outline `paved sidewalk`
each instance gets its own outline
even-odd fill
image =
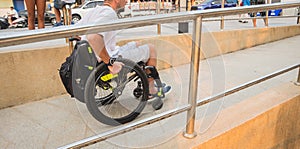
[[[157,36],[157,25],[147,26],[141,27],[122,30],[118,32],[117,39],[120,40],[135,38],[144,38],[148,37]],[[65,39],[54,39],[56,40],[51,40],[26,44],[13,46],[3,47],[0,48],[0,52],[12,51],[27,50],[44,48],[45,45],[51,45],[55,47],[67,46]],[[251,20],[249,20],[249,23],[239,23],[238,20],[225,20],[224,30],[247,29],[252,29],[253,25]],[[269,19],[269,27],[279,26],[296,25],[296,17],[292,18],[277,18]],[[161,24],[161,35],[174,35],[178,34],[178,23],[170,23],[166,24]],[[220,31],[220,21],[210,21],[208,22],[203,22],[202,29],[203,32],[213,32]],[[14,30],[0,30],[0,36],[4,36],[8,34],[13,34],[16,32],[24,31],[26,29],[18,29]],[[257,28],[263,28],[265,27],[263,19],[257,19]],[[190,20],[189,27],[189,33],[192,33],[193,28],[193,24]],[[224,16],[230,19],[239,17],[235,15],[233,16]],[[44,30],[48,30],[53,28],[47,28]]]
[[[55,97],[25,104],[0,110],[0,146],[5,149],[18,148],[56,148],[102,132],[117,128],[101,124],[91,117],[84,104],[80,103],[74,99],[70,99],[68,95],[63,95]],[[198,90],[198,99],[204,98],[241,84],[274,72],[281,69],[295,64],[300,63],[300,53],[299,46],[300,36],[296,36],[290,38],[232,53],[208,59],[201,61],[199,85]],[[238,104],[243,104],[252,98],[261,99],[257,104],[268,106],[273,106],[280,103],[284,99],[300,94],[300,87],[293,85],[297,78],[298,69],[290,72],[266,82],[246,90],[205,106],[197,108],[197,122],[196,129],[202,140],[195,143],[202,142],[243,122],[260,113],[256,108],[251,114],[243,113],[243,117],[234,124],[227,125],[213,132],[209,133],[209,128],[213,126],[219,112],[229,109]],[[184,139],[178,140],[185,128],[186,112],[176,116],[136,130],[95,145],[86,148],[183,148],[189,148],[196,144],[191,140]],[[187,104],[187,99],[189,75],[189,65],[182,65],[173,68],[160,71],[162,79],[168,84],[172,85],[173,89],[167,96],[163,109],[155,112],[149,104],[146,108],[138,120]],[[279,99],[268,103],[268,105],[264,105],[264,100],[269,98]],[[282,92],[280,85],[289,89]],[[251,110],[246,105],[245,109]],[[188,145],[184,145],[181,143],[187,143]]]

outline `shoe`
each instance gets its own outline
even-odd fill
[[[242,23],[248,23],[248,21],[244,20],[246,21],[242,21]]]
[[[157,97],[164,98],[165,94],[169,92],[171,90],[171,86],[166,86],[165,82],[164,84],[163,82],[161,90],[154,94],[149,94],[148,99],[154,99],[152,98]]]
[[[62,26],[63,25],[62,22],[56,22],[58,23],[54,23],[53,26],[54,27]]]
[[[242,20],[238,20],[238,22],[242,23]]]
[[[162,83],[162,87],[165,87],[166,85],[166,83]],[[155,87],[158,87],[155,81],[155,85],[154,83]]]

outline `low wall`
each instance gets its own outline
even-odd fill
[[[240,148],[247,149],[252,149],[256,148],[263,149],[298,149],[300,146],[300,107],[300,96],[297,96],[279,105],[248,121],[241,125],[234,128],[223,134],[195,147],[195,149],[225,149],[236,149]]]
[[[1,86],[0,95],[0,108],[8,107],[46,98],[66,93],[59,78],[57,70],[68,55],[68,47],[57,47],[59,48],[38,49],[34,50],[14,51],[9,51],[0,53],[0,66],[1,70],[0,75],[0,82]],[[300,34],[300,25],[293,25],[295,26],[278,27],[238,30],[226,31],[207,33],[203,33],[202,38],[202,44],[201,48],[202,52],[201,59],[206,58],[243,49],[293,36]],[[142,38],[143,42],[152,43],[155,45],[158,50],[159,67],[160,69],[169,67],[170,65],[174,66],[189,63],[192,44],[191,36],[187,33],[182,35],[164,36],[149,38]],[[120,46],[129,40],[119,42]]]

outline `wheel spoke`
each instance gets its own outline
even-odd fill
[[[101,80],[101,77],[109,74],[109,71],[105,65],[101,65],[97,67],[95,71],[93,71],[94,79],[90,76],[88,82],[86,86],[88,94],[86,98],[89,99],[86,102],[88,109],[97,120],[106,124],[111,125],[116,125],[126,123],[133,120],[141,113],[145,106],[147,101],[148,90],[144,88],[148,86],[148,81],[146,75],[140,67],[136,67],[136,65],[134,62],[127,60],[123,60],[120,62],[124,63],[122,70],[114,77],[110,79]],[[134,90],[139,86],[139,97],[134,96]],[[92,79],[95,83],[89,83]],[[89,90],[93,90],[89,92]],[[91,86],[89,85],[94,84]]]

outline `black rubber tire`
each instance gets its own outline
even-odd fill
[[[50,21],[51,25],[54,25],[56,23],[56,19],[54,18],[53,17]]]
[[[116,78],[110,80],[105,82],[100,80],[101,76],[106,75],[109,73],[107,66],[103,63],[97,66],[95,70],[91,74],[88,79],[85,89],[85,101],[87,108],[93,117],[100,122],[109,125],[116,126],[122,124],[127,123],[135,119],[142,111],[145,107],[147,102],[149,92],[148,85],[148,81],[145,72],[141,68],[141,67],[134,62],[130,60],[124,59],[117,59],[117,61],[124,63],[124,65],[121,71]],[[142,96],[138,100],[131,94],[136,87],[138,81],[142,82],[141,86],[143,91]],[[109,85],[111,89],[106,89]],[[99,95],[100,98],[95,97]],[[126,79],[123,77],[125,75]],[[126,82],[126,85],[123,83]],[[115,87],[111,86],[115,85]],[[117,116],[114,115],[117,114]]]
[[[76,23],[80,20],[81,20],[81,17],[79,15],[75,14],[76,15],[72,15],[72,20],[75,24]]]

